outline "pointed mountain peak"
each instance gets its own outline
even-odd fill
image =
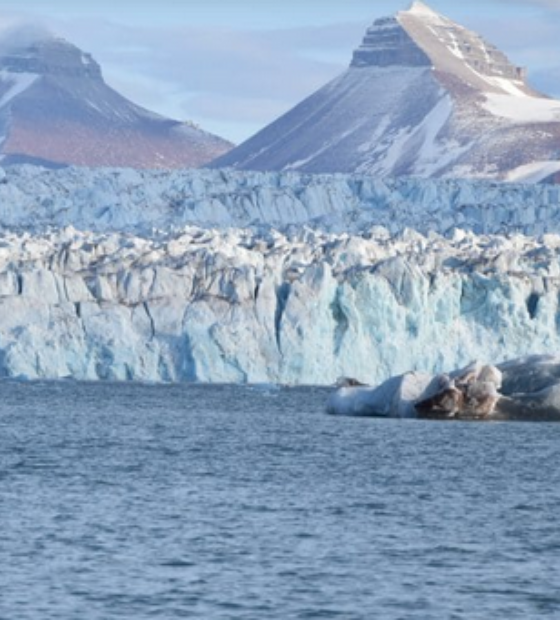
[[[484,40],[481,36],[448,18],[434,11],[422,2],[418,1],[413,3],[411,10],[398,13],[396,20],[416,45],[428,56],[433,67],[439,72],[454,76],[473,89],[484,92],[511,92],[515,91],[519,94],[533,94],[525,82],[525,73],[523,69],[512,64],[504,53]]]

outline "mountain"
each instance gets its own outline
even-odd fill
[[[38,163],[49,166],[72,165],[95,166],[120,166],[142,168],[164,168],[197,167],[228,151],[233,145],[192,125],[165,118],[135,105],[104,83],[100,65],[89,55],[62,39],[47,37],[20,47],[11,45],[0,52],[0,134],[2,138],[0,149],[4,164],[19,163]]]
[[[535,182],[557,178],[560,170],[560,102],[534,91],[527,83],[525,70],[513,65],[504,54],[477,35],[419,2],[414,2],[411,8],[392,17],[377,20],[368,30],[347,71],[240,146],[213,162],[211,166],[258,170],[296,170],[315,173],[356,172],[379,176],[474,177]]]

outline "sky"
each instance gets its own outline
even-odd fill
[[[138,104],[176,120],[189,120],[207,130],[239,144],[345,70],[367,27],[377,18],[390,15],[409,6],[409,0],[193,0],[174,0],[97,0],[93,2],[69,0],[0,0],[0,32],[32,35],[46,31],[65,38],[93,56],[101,64],[105,80],[114,88]],[[425,0],[435,10],[476,31],[507,54],[516,65],[528,67],[530,84],[546,94],[560,98],[560,0]]]

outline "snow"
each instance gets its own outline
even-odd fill
[[[450,44],[448,48],[451,53],[458,58],[463,61],[465,60],[465,56],[461,50],[459,43],[455,34],[452,30],[448,30],[448,35],[450,39]],[[439,33],[435,33],[437,37]]]
[[[490,84],[499,88],[506,93],[515,97],[519,97],[528,98],[529,96],[526,91],[526,86],[522,81],[511,80],[506,78],[483,76],[479,73],[478,75]]]
[[[560,161],[544,161],[542,162],[536,162],[521,166],[511,171],[508,175],[508,181],[513,182],[538,183],[558,172],[560,172]]]
[[[424,3],[419,1],[414,1],[411,6],[409,10],[404,12],[415,16],[421,19],[430,23],[437,24],[443,24],[447,21],[444,17],[433,10],[428,6]]]
[[[322,146],[316,151],[312,153],[307,157],[301,160],[296,161],[286,166],[285,170],[297,170],[304,167],[305,165],[329,150],[338,143],[345,140],[349,136],[355,133],[358,128],[362,125],[362,121],[358,120],[353,126],[351,126],[345,131],[329,140],[326,140]]]
[[[419,159],[426,163],[422,173],[429,177],[438,170],[446,165],[448,161],[456,158],[456,154],[450,149],[443,149],[437,143],[438,134],[443,130],[453,111],[453,103],[450,97],[446,96],[438,103],[417,128],[415,133],[420,133],[423,137],[423,141],[418,153]]]
[[[13,73],[4,69],[0,71],[0,82],[3,83],[8,84],[8,89],[7,91],[0,100],[0,108],[4,107],[7,104],[13,99],[29,88],[39,77],[37,74],[27,73]]]
[[[85,104],[92,108],[101,113],[103,113],[103,110],[94,102],[90,100],[85,100]]]
[[[489,93],[486,96],[486,101],[483,105],[491,114],[511,120],[517,123],[541,123],[560,122],[560,101],[550,99],[534,97],[522,97]]]

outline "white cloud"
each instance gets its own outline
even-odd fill
[[[2,21],[0,28],[0,53],[4,53],[14,49],[27,47],[39,39],[52,35],[52,31],[40,20],[25,20],[18,16],[6,16]]]
[[[515,4],[528,6],[532,5],[554,11],[560,11],[560,0],[493,0],[496,2],[501,2],[510,5]]]

